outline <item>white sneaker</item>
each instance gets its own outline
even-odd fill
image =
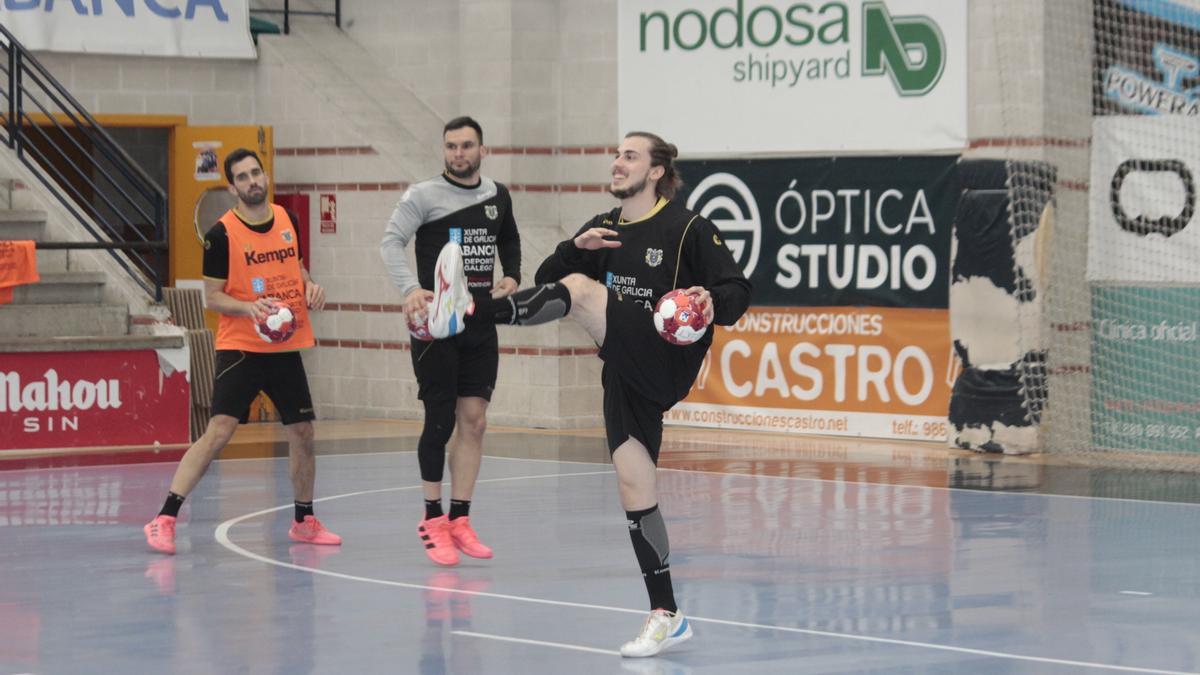
[[[434,339],[444,339],[462,333],[465,329],[464,317],[473,313],[474,303],[464,275],[461,247],[455,241],[445,244],[435,264],[433,297],[428,318],[429,332]]]
[[[620,647],[620,652],[623,657],[650,657],[691,638],[693,633],[689,622],[681,612],[671,613],[662,609],[656,609],[651,612],[638,636]]]

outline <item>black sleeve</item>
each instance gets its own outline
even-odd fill
[[[503,191],[506,202],[505,217],[500,226],[497,241],[497,250],[501,266],[502,275],[513,278],[519,285],[521,281],[521,244],[518,229],[512,211],[511,197],[506,188],[498,184],[499,189]]]
[[[750,306],[752,286],[746,278],[722,239],[718,229],[704,218],[696,217],[686,235],[684,246],[684,257],[690,270],[701,286],[708,290],[713,299],[714,323],[726,326],[733,325]]]
[[[542,284],[555,282],[572,273],[582,273],[596,280],[598,273],[594,271],[595,252],[582,250],[575,246],[574,239],[585,231],[595,226],[598,216],[583,226],[570,238],[558,244],[552,254],[545,259],[539,267],[535,275],[535,284]]]
[[[208,232],[205,237],[202,270],[202,276],[215,279],[228,279],[229,273],[229,251],[228,238],[224,224],[218,221]]]

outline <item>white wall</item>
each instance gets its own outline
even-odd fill
[[[377,249],[383,227],[404,184],[440,173],[440,125],[448,118],[468,113],[483,123],[486,144],[496,151],[484,161],[484,173],[510,185],[522,234],[527,285],[542,257],[590,216],[613,205],[610,196],[591,190],[607,181],[607,167],[622,130],[617,128],[616,0],[357,0],[345,3],[342,32],[325,19],[295,18],[292,36],[262,36],[258,61],[162,59],[45,54],[42,60],[90,110],[102,113],[186,114],[191,124],[269,124],[275,128],[277,185],[311,195],[314,225],[319,194],[337,193],[339,214],[337,234],[313,234],[312,270],[338,308],[313,320],[324,345],[306,356],[321,417],[419,417],[409,352],[401,348],[407,340],[399,314],[378,309],[398,306],[401,299],[384,274]],[[1042,36],[1047,0],[970,0],[969,130],[972,140],[1044,135],[1047,123],[1043,102],[1048,86]],[[599,424],[599,365],[587,336],[570,322],[534,329],[502,329],[501,377],[490,414],[493,423],[544,426],[587,426]],[[971,154],[1011,153],[985,145]]]

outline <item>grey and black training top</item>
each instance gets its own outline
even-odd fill
[[[494,286],[495,258],[499,257],[502,274],[520,282],[520,239],[512,211],[511,196],[504,185],[485,177],[475,186],[464,186],[443,175],[410,186],[401,198],[387,224],[381,247],[382,258],[394,284],[406,295],[418,287],[432,290],[436,259],[446,243],[453,240],[462,245],[465,273],[472,293],[485,293]],[[417,270],[414,276],[405,250],[415,235],[415,254]]]

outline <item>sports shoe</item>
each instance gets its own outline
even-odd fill
[[[452,541],[455,547],[460,551],[471,557],[486,559],[494,557],[491,548],[481,543],[470,524],[468,515],[449,521],[449,529]]]
[[[176,517],[160,514],[143,527],[147,543],[150,548],[163,553],[176,554],[176,548],[174,540],[175,534]]]
[[[459,564],[460,556],[453,543],[450,533],[450,524],[447,516],[443,515],[438,517],[419,521],[417,530],[427,555],[433,562],[445,566],[453,566]]]
[[[620,652],[623,657],[648,657],[653,656],[692,637],[693,633],[690,624],[681,612],[671,613],[663,609],[656,609],[651,612],[638,636],[620,647]]]
[[[464,317],[473,313],[474,303],[464,275],[461,246],[455,242],[449,242],[444,246],[437,259],[435,267],[434,294],[428,319],[429,333],[436,339],[444,339],[461,333],[465,330]]]
[[[302,522],[293,522],[288,534],[289,538],[296,541],[319,545],[338,545],[342,544],[342,538],[328,530],[324,526],[315,516],[307,515]]]

